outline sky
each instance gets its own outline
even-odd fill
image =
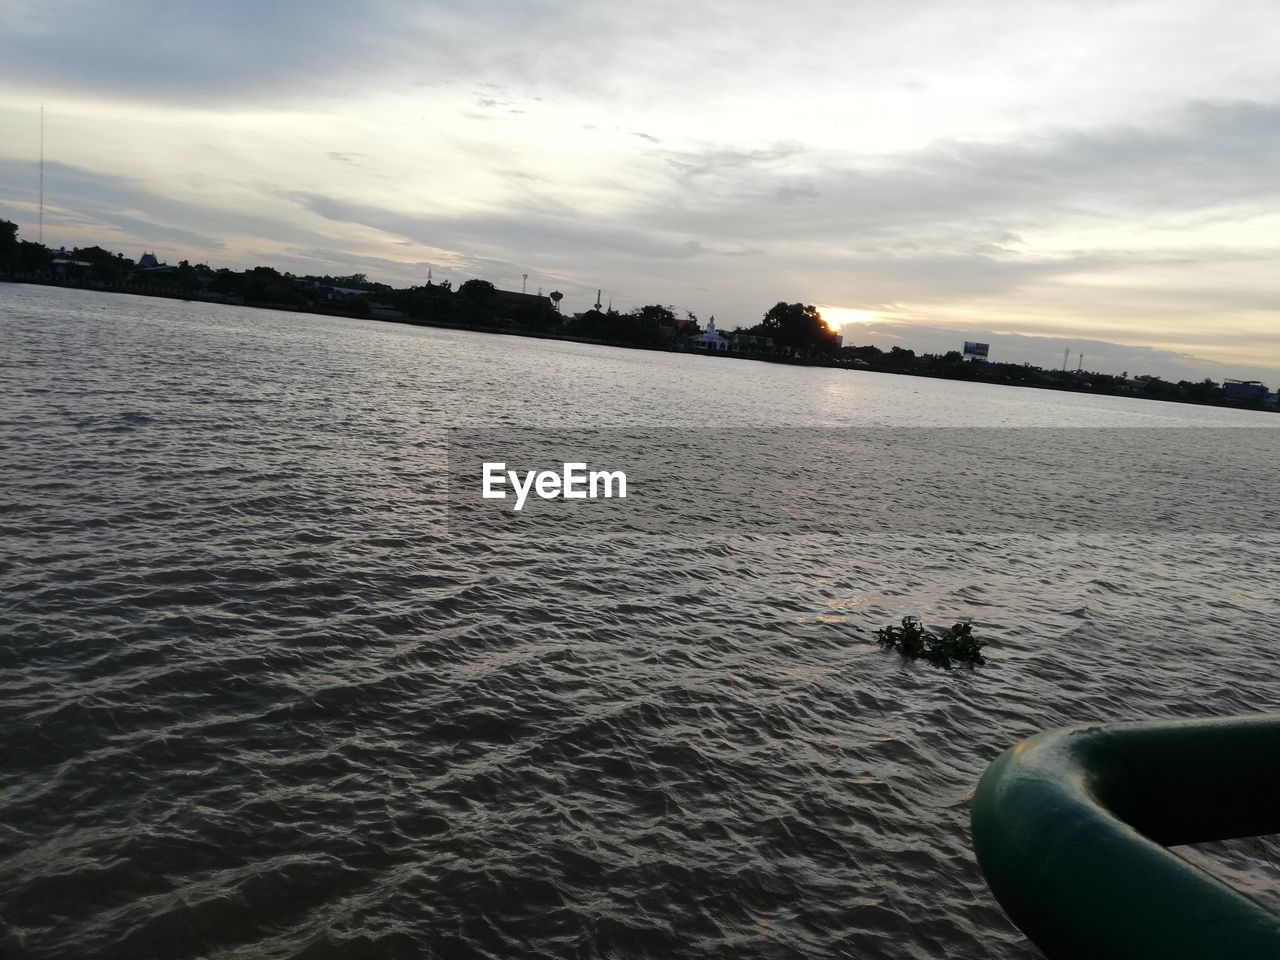
[[[503,288],[564,292],[567,312],[589,308],[599,288],[616,309],[663,302],[729,329],[752,325],[777,301],[814,303],[849,342],[944,350],[969,338],[992,341],[992,358],[1060,366],[1064,349],[1105,373],[1280,378],[1280,4],[1272,0],[939,0],[558,2],[553,0],[184,3],[0,0],[0,217],[18,222],[23,238],[37,238],[41,103],[45,112],[45,241],[240,268],[262,264],[301,274],[363,274],[395,286],[482,277]]]

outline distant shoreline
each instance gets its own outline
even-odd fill
[[[195,291],[176,292],[166,289],[134,285],[114,286],[69,283],[28,276],[0,276],[0,282],[81,291],[93,294],[122,294],[184,302],[196,302],[300,314],[518,337],[530,339],[559,341],[650,352],[700,356],[724,360],[752,361],[791,366],[827,368],[961,382],[969,382],[1093,395],[1123,397],[1148,401],[1272,413],[1277,410],[1260,404],[1166,396],[1154,396],[1135,391],[1107,388],[1081,382],[1072,371],[1061,371],[1061,377],[1030,382],[981,375],[983,368],[965,365],[966,376],[950,376],[943,372],[892,368],[888,365],[837,359],[806,358],[754,353],[704,351],[590,338],[568,334],[406,316],[369,315],[354,311],[252,301]]]

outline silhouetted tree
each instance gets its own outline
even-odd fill
[[[46,247],[38,242],[22,240],[18,244],[16,260],[16,269],[23,273],[34,273],[50,266],[52,259],[51,251]]]
[[[463,317],[470,322],[487,323],[493,319],[492,303],[497,288],[490,282],[479,279],[470,279],[461,284],[457,292]]]
[[[636,308],[631,311],[631,315],[635,317],[644,323],[653,325],[655,327],[662,325],[670,326],[674,324],[676,317],[674,310],[669,306],[653,304]]]
[[[664,326],[669,330],[674,326],[676,314],[670,306],[652,304],[635,308],[625,316],[610,315],[612,322],[612,334],[610,338],[622,342],[645,346],[656,346],[666,341],[668,335],[663,333]]]
[[[1223,395],[1221,386],[1212,380],[1208,378],[1200,382],[1195,382],[1183,380],[1178,383],[1178,391],[1186,398],[1198,402],[1212,401],[1222,399]]]
[[[243,288],[243,275],[232,271],[226,268],[219,268],[214,274],[210,289],[214,292],[224,296],[239,296]]]
[[[52,259],[50,251],[40,243],[18,239],[18,225],[8,220],[0,220],[0,268],[21,273],[32,273],[49,266]]]
[[[394,298],[411,318],[422,320],[447,320],[453,315],[457,304],[448,281],[441,284],[430,284],[403,291]]]
[[[295,284],[270,267],[258,266],[244,273],[241,293],[245,302],[290,306],[302,306],[307,304],[307,298]]]
[[[16,263],[19,244],[17,239],[18,231],[18,224],[5,220],[0,220],[0,269],[12,269]]]
[[[475,301],[484,301],[490,299],[496,291],[496,287],[491,282],[480,279],[470,279],[461,284],[458,290],[459,295],[467,299]]]
[[[827,326],[815,306],[796,303],[779,302],[766,312],[758,328],[764,335],[771,336],[778,345],[798,350],[821,353],[829,353],[834,350],[836,333]]]

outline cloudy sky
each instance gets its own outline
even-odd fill
[[[1052,365],[1071,347],[1099,370],[1280,376],[1280,3],[1270,0],[860,0],[763,3],[745,0],[363,2],[219,0],[215,3],[0,0],[0,213],[35,239],[40,102],[46,106],[46,240],[239,267],[267,264],[300,273],[362,273],[396,285],[481,276],[503,287],[564,291],[567,310],[586,309],[599,287],[616,308],[663,301],[728,327],[752,324],[776,300],[815,302],[850,341],[927,347],[988,336],[1011,358]]]

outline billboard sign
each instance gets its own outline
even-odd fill
[[[963,351],[965,358],[976,358],[987,359],[989,352],[989,344],[977,342],[965,341]]]

